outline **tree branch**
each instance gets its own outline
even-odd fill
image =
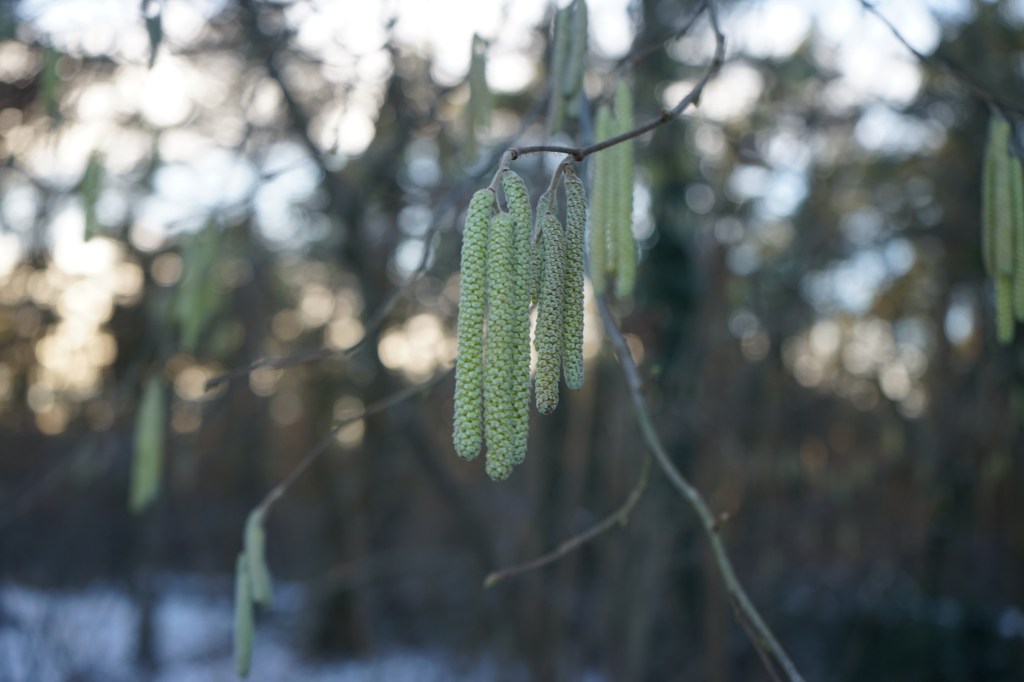
[[[328,448],[337,434],[344,426],[389,409],[436,385],[451,374],[454,368],[449,368],[423,383],[407,387],[369,405],[357,414],[335,421],[330,431],[315,445],[310,449],[296,467],[281,481],[270,490],[256,508],[265,514],[270,508],[319,458]]]
[[[700,79],[688,93],[671,110],[663,110],[658,117],[629,131],[585,147],[570,147],[554,145],[536,145],[509,149],[512,161],[528,154],[549,152],[571,155],[578,163],[590,155],[639,136],[677,118],[691,105],[697,105],[706,85],[720,69],[724,61],[725,51],[725,37],[720,28],[718,21],[716,4],[711,0],[707,0],[702,9],[707,12],[715,39],[715,50],[711,61]]]
[[[720,525],[703,496],[676,468],[660,440],[649,414],[642,392],[639,372],[622,334],[614,320],[603,297],[597,297],[598,306],[607,333],[616,351],[625,374],[635,413],[644,439],[659,466],[679,493],[688,503],[697,515],[712,550],[712,554],[728,593],[738,619],[752,632],[752,641],[755,647],[777,662],[790,682],[802,682],[803,678],[773,633],[750,600],[736,574],[721,537]]]
[[[555,562],[606,532],[616,525],[625,526],[633,509],[643,496],[649,479],[651,467],[651,458],[646,456],[641,473],[628,496],[621,506],[595,525],[580,533],[565,540],[550,552],[534,559],[489,573],[484,580],[484,588],[490,588],[507,579],[548,565]]]
[[[898,41],[921,62],[926,65],[942,70],[959,82],[974,95],[994,108],[1024,116],[1024,105],[1008,101],[976,83],[962,68],[947,58],[937,54],[927,55],[916,49],[902,34],[889,19],[882,14],[871,0],[860,0],[861,6],[881,21]]]

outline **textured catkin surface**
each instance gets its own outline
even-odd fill
[[[584,236],[586,221],[586,197],[583,183],[571,168],[567,166],[564,176],[566,198],[565,263],[563,275],[563,369],[566,385],[571,389],[577,390],[582,387],[584,379],[583,344],[584,300]]]
[[[487,314],[487,347],[484,374],[484,416],[486,447],[486,472],[492,479],[499,480],[509,476],[515,463],[525,458],[525,446],[523,414],[514,401],[517,394],[516,360],[516,345],[521,340],[517,312],[515,233],[511,216],[501,212],[492,220],[488,257],[489,298]]]
[[[515,333],[515,340],[512,351],[512,382],[510,386],[511,396],[516,415],[512,454],[514,464],[520,464],[525,457],[528,435],[530,392],[530,308],[533,261],[531,232],[532,226],[532,215],[527,187],[519,175],[507,170],[502,177],[502,184],[513,226],[514,269],[512,323]]]
[[[486,304],[488,235],[490,218],[495,202],[494,193],[487,188],[473,194],[467,213],[461,257],[460,302],[458,317],[458,349],[455,387],[453,440],[457,454],[464,459],[473,459],[480,453],[483,436],[483,406],[484,320]]]
[[[561,373],[563,333],[563,289],[565,258],[563,229],[557,218],[549,213],[544,220],[540,241],[542,253],[542,272],[541,293],[538,308],[535,342],[538,358],[535,380],[536,405],[540,414],[549,414],[557,407],[559,396],[559,381]]]

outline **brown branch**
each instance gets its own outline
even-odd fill
[[[898,41],[916,58],[925,65],[940,69],[950,75],[974,95],[991,106],[1004,112],[1012,112],[1024,117],[1024,105],[1006,100],[987,89],[979,85],[967,74],[965,70],[948,58],[937,54],[927,55],[915,48],[902,34],[889,19],[882,14],[872,1],[866,0],[860,0],[861,6],[881,21]]]
[[[635,50],[622,59],[619,64],[620,68],[625,65],[632,67],[652,55],[661,50],[667,43],[681,38],[689,31],[699,18],[706,8],[708,0],[702,0],[693,13],[680,27],[664,38],[650,45]]]
[[[585,147],[570,147],[554,145],[538,145],[514,148],[509,150],[512,161],[528,154],[549,152],[571,155],[578,163],[590,155],[644,134],[679,117],[689,106],[698,104],[706,85],[720,69],[724,61],[725,51],[725,37],[720,28],[718,21],[716,4],[712,0],[708,0],[702,9],[707,12],[715,39],[715,50],[711,61],[700,79],[688,93],[671,110],[663,110],[658,117],[629,131]]]
[[[656,461],[671,483],[696,513],[712,550],[712,554],[738,617],[745,628],[752,631],[751,641],[767,656],[776,661],[790,682],[802,682],[803,678],[773,633],[749,598],[736,574],[721,537],[719,524],[703,496],[676,468],[660,440],[649,414],[642,392],[642,386],[638,370],[622,334],[615,322],[603,297],[598,297],[597,302],[605,328],[618,356],[626,378],[634,409],[643,437]]]
[[[335,420],[331,429],[321,440],[308,451],[296,467],[281,481],[268,492],[256,508],[265,514],[270,508],[317,460],[328,448],[337,434],[344,426],[389,409],[434,386],[452,374],[454,368],[449,368],[423,383],[407,387],[367,406],[357,414],[341,419]]]
[[[621,506],[595,525],[580,533],[565,540],[550,552],[534,559],[489,573],[484,581],[484,588],[490,588],[507,579],[548,565],[555,562],[606,532],[616,525],[626,525],[633,509],[643,496],[649,479],[651,467],[651,458],[646,456],[641,473],[628,496]]]

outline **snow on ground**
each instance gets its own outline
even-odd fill
[[[232,604],[228,598],[210,597],[211,589],[198,589],[195,583],[186,580],[161,592],[155,614],[155,646],[159,667],[151,677],[135,665],[138,610],[126,593],[112,588],[98,587],[71,592],[48,591],[17,585],[0,586],[0,682],[65,682],[69,680],[102,680],[106,682],[134,682],[143,678],[161,682],[218,682],[235,678],[232,648]],[[304,658],[288,636],[284,622],[295,619],[302,600],[301,589],[283,587],[270,622],[257,627],[250,680],[254,682],[288,680],[347,682],[373,680],[429,682],[435,680],[462,680],[527,679],[525,670],[511,671],[506,664],[487,658],[467,659],[436,651],[394,650],[380,653],[373,660],[313,662]]]

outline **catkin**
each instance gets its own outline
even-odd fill
[[[236,568],[235,589],[234,652],[237,674],[242,677],[248,676],[252,654],[254,619],[250,574],[245,554],[241,553],[237,557]]]
[[[495,201],[494,193],[489,189],[481,189],[472,196],[467,213],[461,256],[460,301],[458,317],[458,346],[455,384],[453,441],[457,454],[466,460],[475,458],[480,452],[483,436],[484,317],[487,300],[487,257],[489,224]]]
[[[1013,287],[1012,276],[997,274],[995,278],[995,291],[997,340],[1003,344],[1008,344],[1013,341],[1014,327],[1013,295],[1012,291]]]
[[[574,110],[572,106],[572,101],[581,90],[585,70],[588,36],[588,9],[585,0],[574,0],[571,6],[572,13],[571,22],[571,33],[566,64],[561,74],[561,93],[566,99],[570,106],[570,113]]]
[[[565,70],[569,54],[571,11],[569,6],[556,11],[554,22],[551,50],[551,60],[549,80],[552,84],[549,103],[549,132],[553,134],[560,131],[564,120],[565,100],[560,91],[559,84]]]
[[[256,604],[266,607],[272,606],[272,580],[266,560],[266,537],[263,525],[264,519],[264,512],[260,507],[249,514],[245,527],[243,548],[245,557],[248,566],[252,601]]]
[[[589,273],[595,295],[602,295],[606,288],[606,278],[609,261],[609,241],[608,229],[611,192],[609,172],[608,151],[597,154],[594,161],[592,182],[594,202],[591,214],[589,241]],[[604,140],[611,136],[612,125],[610,108],[603,104],[598,111],[596,121],[596,135],[598,140]]]
[[[570,389],[577,390],[582,387],[584,379],[583,344],[584,298],[584,233],[586,222],[586,197],[583,183],[569,165],[564,168],[564,180],[566,200],[565,256],[563,278],[563,371],[566,384]]]
[[[514,270],[513,305],[512,315],[516,341],[513,346],[512,394],[512,401],[516,412],[514,444],[512,450],[513,464],[521,464],[525,456],[528,432],[530,393],[530,306],[531,292],[528,284],[532,279],[533,255],[531,231],[532,227],[532,214],[527,187],[521,177],[513,171],[507,170],[502,174],[502,184],[513,225]]]
[[[990,127],[989,150],[994,156],[994,197],[993,201],[994,213],[994,248],[995,270],[998,274],[1012,276],[1014,262],[1012,212],[1012,183],[1010,167],[1012,160],[1008,151],[1010,127],[1007,121],[999,117],[994,117]]]
[[[982,177],[982,228],[981,232],[982,252],[982,258],[985,271],[989,276],[995,276],[995,249],[997,217],[999,213],[997,206],[998,195],[996,189],[998,182],[998,155],[1000,151],[995,143],[997,135],[997,117],[993,116],[989,124]]]
[[[541,414],[549,414],[557,407],[559,396],[559,380],[561,372],[563,335],[563,289],[565,261],[564,238],[563,229],[556,216],[550,213],[545,216],[540,237],[542,256],[542,279],[535,337],[535,345],[538,357],[535,381],[536,407]]]
[[[1024,321],[1024,169],[1017,158],[1012,157],[1009,159],[1011,194],[1011,229],[1014,242],[1014,278],[1013,295],[1015,318],[1019,321]]]
[[[478,132],[486,131],[489,127],[490,119],[493,107],[493,98],[486,79],[487,51],[487,41],[478,35],[474,34],[472,42],[472,49],[469,76],[470,92],[470,120],[474,135]]]
[[[617,236],[616,259],[616,296],[621,299],[629,297],[634,290],[636,267],[636,246],[632,228],[634,159],[633,144],[631,139],[614,146],[615,202],[614,229]],[[634,127],[634,117],[632,97],[628,84],[624,81],[620,81],[615,96],[615,134],[624,134]]]
[[[539,302],[541,288],[542,266],[542,259],[539,245],[543,222],[548,212],[557,216],[557,199],[551,191],[545,191],[538,199],[537,209],[531,243],[530,297],[535,304]]]
[[[517,309],[516,270],[515,232],[511,216],[507,213],[500,213],[492,220],[488,259],[488,277],[489,299],[487,313],[487,345],[484,372],[484,418],[486,445],[486,472],[492,479],[499,480],[509,477],[513,465],[525,457],[525,447],[523,414],[515,402],[517,379],[516,344],[522,342]]]

